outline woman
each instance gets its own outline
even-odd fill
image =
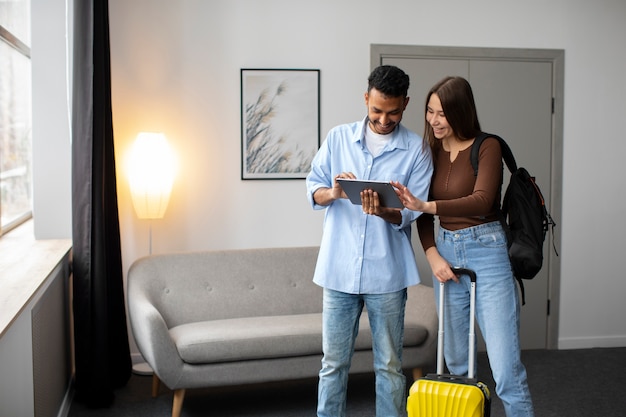
[[[477,272],[476,319],[484,337],[498,397],[502,400],[507,417],[534,416],[525,368],[520,360],[519,324],[520,311],[518,294],[508,255],[506,237],[497,215],[501,197],[503,167],[499,142],[494,138],[487,138],[481,146],[479,154],[479,172],[475,177],[470,161],[470,150],[474,139],[481,130],[471,87],[465,79],[460,77],[446,77],[435,85],[427,95],[425,112],[426,122],[424,137],[432,148],[435,168],[431,184],[430,201],[420,201],[404,186],[393,182],[402,201],[407,208],[425,213],[416,220],[420,239],[434,276],[438,281],[446,283],[446,341],[444,351],[446,363],[450,372],[457,375],[468,375],[469,294],[470,282],[467,276],[456,277],[450,266],[469,268]],[[440,228],[436,239],[434,233],[434,215],[439,216]],[[435,285],[436,301],[440,286]]]

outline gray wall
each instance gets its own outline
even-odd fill
[[[626,308],[621,298],[626,292],[626,281],[621,276],[621,249],[617,241],[626,227],[618,218],[626,209],[620,170],[626,145],[617,125],[626,113],[626,83],[622,80],[626,69],[626,54],[617,41],[626,39],[626,3],[620,0],[565,0],[514,2],[452,0],[444,3],[394,0],[385,3],[357,0],[330,1],[254,0],[110,0],[114,121],[116,144],[123,255],[126,270],[135,259],[148,253],[149,230],[152,226],[153,252],[211,249],[313,245],[320,242],[323,215],[307,206],[303,181],[240,181],[240,68],[319,68],[321,72],[321,139],[333,125],[362,118],[365,111],[363,97],[370,59],[370,44],[394,44],[565,49],[564,164],[562,242],[558,242],[562,268],[559,347],[626,346]],[[178,156],[179,170],[166,218],[150,222],[134,217],[124,163],[133,138],[142,130],[164,131]],[[421,105],[423,97],[413,97],[409,106]]]
[[[70,325],[69,310],[70,306],[69,287],[69,251],[59,262],[47,277],[36,275],[45,271],[43,267],[30,269],[35,277],[27,277],[28,283],[41,283],[30,300],[3,334],[0,340],[0,407],[3,416],[58,416],[63,409],[66,414],[69,405],[68,396],[72,375]]]

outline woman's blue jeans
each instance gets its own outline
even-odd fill
[[[350,294],[324,289],[323,300],[323,353],[322,366],[319,376],[317,416],[322,417],[344,417],[346,413],[346,396],[349,371],[359,325],[359,319],[364,306],[367,311],[372,334],[374,360],[376,400],[376,417],[397,417],[406,415],[406,380],[401,367],[405,309],[407,293],[405,289],[397,292],[385,294]]]
[[[507,417],[530,417],[534,416],[531,396],[528,388],[526,370],[521,361],[519,337],[520,315],[519,297],[516,284],[509,261],[505,234],[499,221],[454,231],[450,231],[440,228],[437,240],[437,250],[452,266],[473,269],[477,274],[476,295],[476,319],[484,338],[498,397],[502,400]],[[457,375],[468,375],[469,298],[470,286],[469,276],[462,276],[459,284],[449,280],[445,286],[445,301],[444,356],[450,373]],[[434,285],[437,304],[439,300],[439,285]]]

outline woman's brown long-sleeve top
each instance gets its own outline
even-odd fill
[[[455,160],[450,162],[450,153],[442,149],[437,152],[434,163],[434,172],[431,184],[429,200],[437,202],[437,216],[439,216],[440,226],[448,230],[457,230],[481,224],[498,220],[497,211],[500,205],[502,184],[503,164],[499,142],[493,138],[487,138],[481,145],[478,158],[479,164],[478,176],[474,177],[474,172],[470,162],[471,146],[459,152]],[[417,227],[422,245],[425,250],[435,245],[434,228],[434,215],[422,214],[417,221]]]

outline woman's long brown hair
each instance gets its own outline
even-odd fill
[[[469,140],[475,138],[481,131],[472,90],[468,81],[462,77],[456,76],[447,76],[438,82],[431,88],[426,97],[424,110],[425,118],[428,110],[428,105],[430,98],[433,94],[437,94],[441,102],[442,108],[447,121],[455,135],[461,140]],[[434,136],[433,130],[429,123],[425,120],[424,137],[433,151],[435,155],[441,146],[441,141],[437,140]]]

